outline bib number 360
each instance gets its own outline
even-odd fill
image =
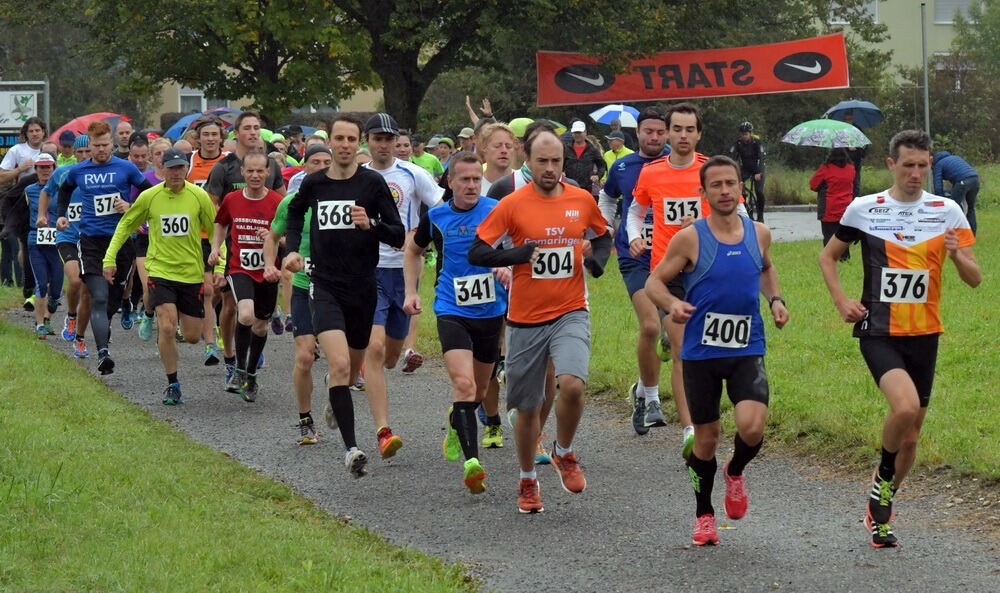
[[[735,349],[747,347],[749,342],[751,317],[747,315],[736,315],[712,313],[706,313],[701,345]]]
[[[188,236],[190,227],[189,217],[184,214],[175,214],[173,215],[161,215],[161,235],[167,237]]]
[[[574,258],[573,247],[545,248],[539,249],[539,256],[532,266],[532,278],[539,279],[558,279],[571,278],[574,273]]]
[[[260,270],[264,268],[264,263],[263,248],[258,248],[256,249],[241,249],[240,254],[240,264],[243,269],[248,271],[255,270]]]
[[[891,268],[886,267],[882,269],[879,301],[891,303],[926,303],[929,281],[929,270],[918,270]]]
[[[337,200],[321,201],[317,205],[317,223],[319,230],[328,230],[351,229],[356,227],[351,217],[351,206],[355,205],[355,201]]]
[[[485,273],[483,274],[457,277],[453,280],[456,304],[460,306],[469,306],[487,303],[491,303],[496,301],[496,294],[494,282],[494,278],[492,273]]]

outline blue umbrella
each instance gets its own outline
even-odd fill
[[[846,121],[846,116],[850,114],[854,117],[852,123],[859,128],[869,128],[883,121],[885,117],[881,110],[871,102],[856,100],[848,100],[841,102],[827,110],[824,115],[828,118],[842,121]]]
[[[164,136],[169,138],[174,141],[178,141],[183,133],[193,121],[202,116],[202,113],[192,113],[181,118],[163,134]]]
[[[619,120],[622,127],[628,127],[633,128],[637,127],[637,123],[636,119],[640,112],[635,108],[628,105],[618,104],[609,104],[589,114],[592,119],[596,122],[608,125],[615,119]]]
[[[214,116],[222,122],[227,128],[230,127],[241,110],[225,107],[220,107],[207,110],[201,113],[195,113],[187,115],[181,118],[170,128],[163,134],[176,142],[186,130],[199,118],[210,115]]]

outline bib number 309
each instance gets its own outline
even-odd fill
[[[351,229],[356,227],[351,217],[351,206],[355,205],[354,201],[338,200],[331,200],[317,203],[317,225],[320,230],[330,230]]]
[[[747,347],[749,342],[751,317],[746,315],[736,315],[712,313],[706,313],[701,345],[735,349]]]
[[[453,280],[456,304],[460,306],[469,306],[495,302],[496,300],[496,294],[494,282],[494,278],[492,273],[486,273],[482,274],[461,277],[457,277]]]
[[[574,258],[573,247],[545,248],[539,249],[539,256],[532,266],[532,278],[539,279],[560,279],[571,278],[574,273]]]
[[[247,271],[258,270],[262,270],[264,267],[264,261],[263,250],[261,247],[256,249],[241,249],[240,254],[240,263],[242,268]]]
[[[917,270],[890,268],[882,268],[880,302],[899,303],[926,303],[929,281],[929,270]]]

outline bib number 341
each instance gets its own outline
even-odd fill
[[[890,268],[882,268],[880,302],[899,303],[926,303],[929,281],[929,270],[917,270]]]
[[[541,248],[538,259],[532,265],[532,278],[539,279],[560,279],[571,278],[574,273],[574,259],[573,246],[552,248]]]
[[[487,303],[491,303],[496,301],[496,294],[494,282],[494,278],[492,273],[485,273],[483,274],[473,275],[461,277],[457,277],[453,280],[456,304],[460,306],[469,306]]]
[[[749,342],[751,317],[747,315],[736,315],[712,313],[706,313],[701,345],[735,349],[747,347]]]

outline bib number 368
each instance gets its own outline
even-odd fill
[[[882,269],[879,301],[893,303],[926,303],[929,281],[929,270],[918,270],[891,268],[886,267]]]
[[[746,315],[736,315],[712,313],[706,313],[701,345],[735,349],[747,347],[749,342],[751,317]]]
[[[493,273],[483,273],[485,274],[474,275],[454,278],[453,282],[456,301],[456,304],[460,306],[468,306],[495,302],[496,296]]]
[[[532,266],[532,278],[539,279],[558,279],[571,278],[574,273],[574,258],[573,247],[545,248],[539,249],[539,256]]]
[[[351,217],[351,206],[355,205],[354,201],[338,200],[321,201],[317,205],[317,225],[320,230],[328,230],[351,229],[356,227]]]

